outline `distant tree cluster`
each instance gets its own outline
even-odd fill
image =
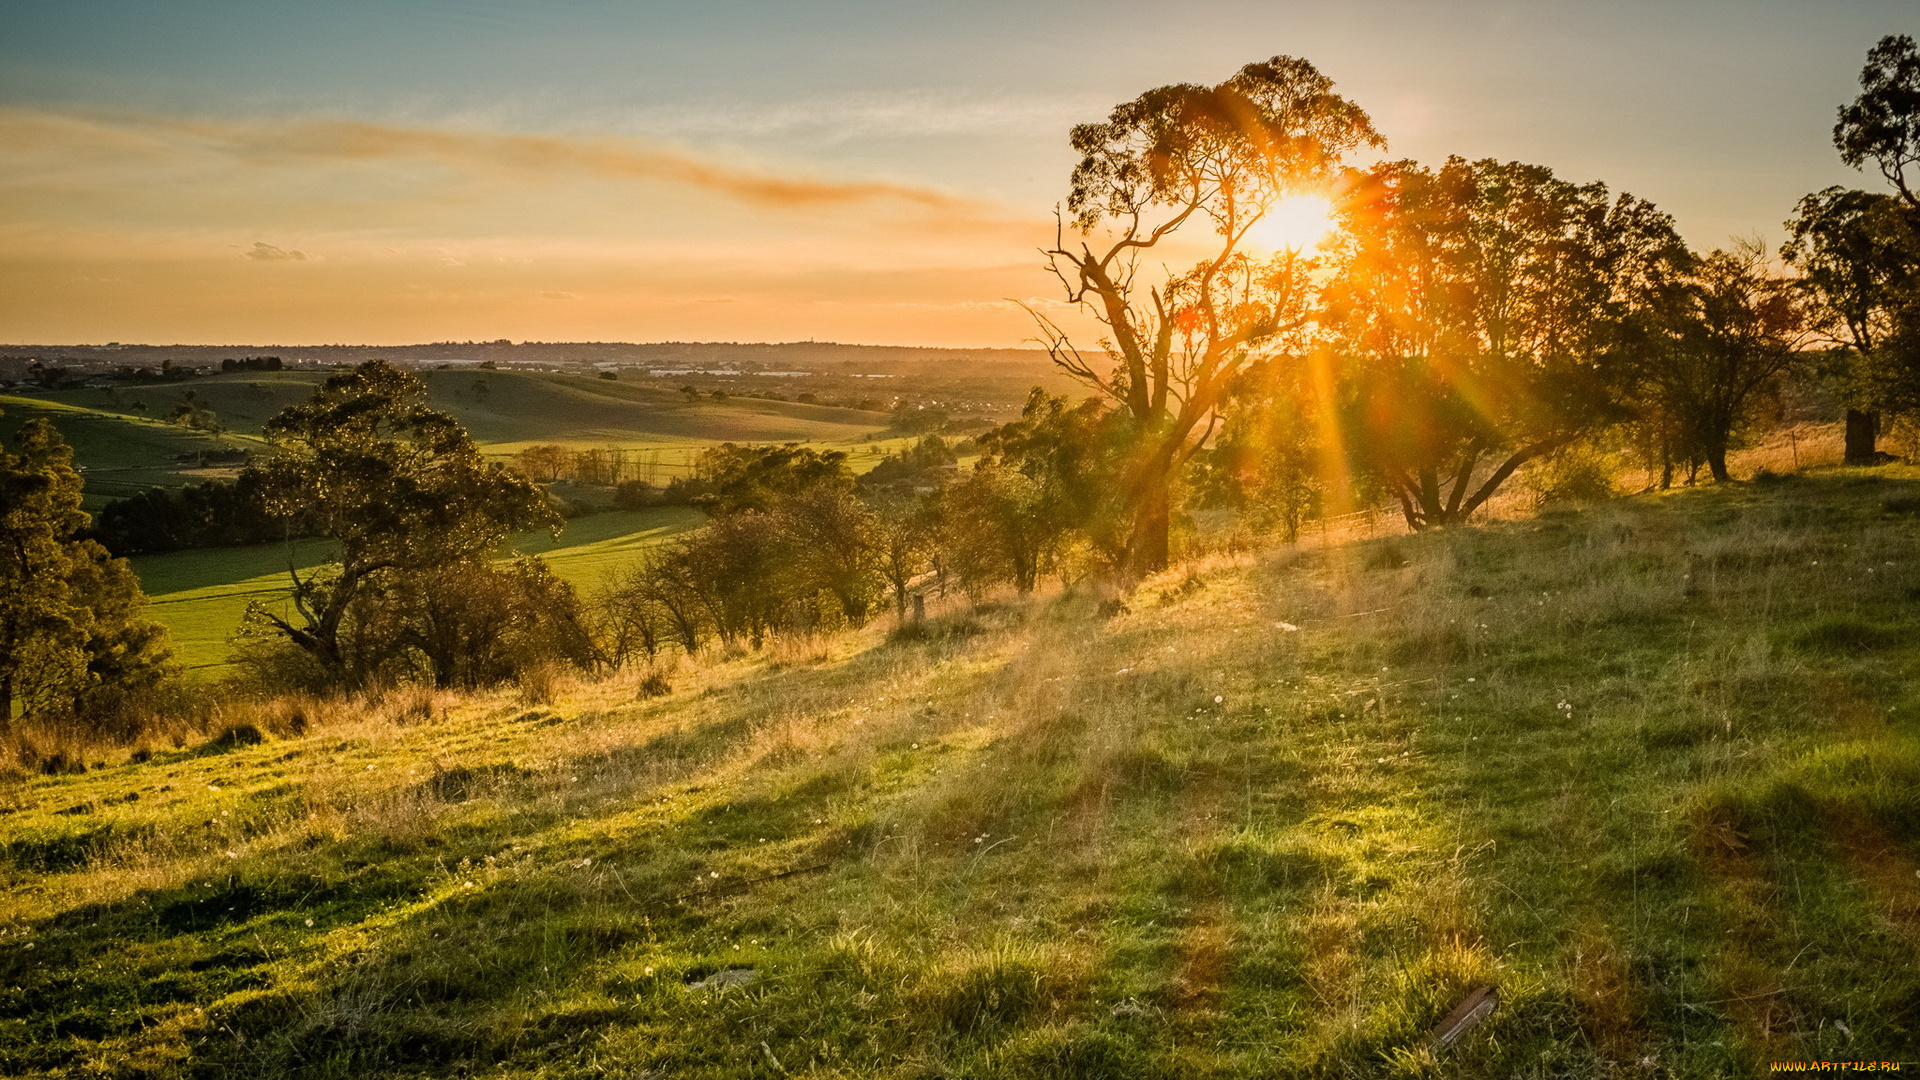
[[[528,478],[545,483],[564,481],[611,487],[636,482],[653,484],[661,471],[660,451],[609,447],[572,448],[556,444],[540,444],[522,449],[514,458],[516,468]]]
[[[284,369],[283,360],[277,356],[259,356],[242,358],[222,358],[220,365],[221,372],[228,373],[239,371],[252,372],[278,372]]]
[[[107,505],[95,519],[91,535],[117,556],[265,543],[305,534],[305,526],[297,519],[279,517],[268,510],[262,476],[258,470],[247,470],[234,481],[216,480],[169,489],[157,487]]]
[[[915,596],[958,590],[979,598],[1002,586],[1029,593],[1050,576],[1071,580],[1112,569],[1124,551],[1124,505],[1114,497],[1116,424],[1095,402],[1077,404],[1035,390],[1020,418],[979,438],[976,463],[964,470],[941,437],[928,435],[855,479],[843,453],[799,446],[720,446],[699,461],[691,501],[713,515],[710,524],[652,551],[600,600],[607,654],[618,662],[674,646],[692,653],[708,642],[757,647],[776,635],[864,625],[888,606],[904,621]]]
[[[171,422],[190,429],[217,435],[225,432],[225,427],[216,414],[194,390],[187,390],[166,417]]]

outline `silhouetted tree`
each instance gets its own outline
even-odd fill
[[[1843,383],[1847,397],[1845,459],[1852,464],[1873,464],[1883,408],[1910,412],[1920,401],[1920,256],[1920,192],[1909,172],[1920,164],[1920,53],[1910,35],[1886,36],[1870,50],[1860,76],[1861,94],[1840,109],[1832,137],[1843,161],[1856,169],[1873,162],[1896,195],[1879,195],[1833,187],[1803,198],[1787,225],[1793,236],[1782,253],[1801,268],[1823,311],[1829,340],[1846,351]]]
[[[1624,329],[1664,281],[1685,265],[1686,254],[1669,217],[1629,194],[1612,198],[1603,184],[1574,185],[1541,166],[1452,158],[1436,171],[1405,161],[1384,163],[1356,182],[1345,204],[1346,246],[1330,299],[1329,328],[1345,358],[1342,437],[1354,466],[1397,497],[1409,526],[1421,528],[1464,521],[1496,493],[1518,467],[1624,415],[1628,383]]]
[[[1115,109],[1105,121],[1075,126],[1070,141],[1081,159],[1074,171],[1067,206],[1079,235],[1071,244],[1063,229],[1048,255],[1070,302],[1088,309],[1109,331],[1100,346],[1109,364],[1094,365],[1051,320],[1041,319],[1055,361],[1127,415],[1133,427],[1123,490],[1130,512],[1125,566],[1136,576],[1167,564],[1175,476],[1210,436],[1226,386],[1259,352],[1308,322],[1309,258],[1300,252],[1250,253],[1247,235],[1279,200],[1298,191],[1324,189],[1345,155],[1362,146],[1383,145],[1363,110],[1332,91],[1332,82],[1305,60],[1281,56],[1251,65],[1214,87],[1185,84],[1158,87]],[[1212,229],[1211,254],[1186,272],[1154,285],[1141,281],[1141,262],[1202,226]],[[1093,231],[1105,222],[1113,231],[1096,242]]]
[[[1909,208],[1920,209],[1920,184],[1909,176],[1909,170],[1920,166],[1920,53],[1910,35],[1890,35],[1882,38],[1870,51],[1860,76],[1861,94],[1851,103],[1841,107],[1833,138],[1844,162],[1857,169],[1871,160]]]
[[[1696,262],[1681,288],[1674,291],[1655,332],[1643,340],[1640,356],[1647,404],[1670,425],[1678,452],[1690,461],[1706,463],[1716,481],[1730,480],[1726,457],[1759,400],[1787,370],[1802,359],[1809,321],[1802,294],[1786,279],[1770,272],[1762,250],[1750,246],[1712,253]]]
[[[1851,464],[1874,464],[1882,410],[1906,412],[1920,405],[1920,284],[1920,233],[1913,228],[1912,212],[1893,196],[1834,187],[1803,197],[1787,225],[1791,235],[1781,253],[1802,272],[1802,286],[1813,300],[1821,339],[1839,350],[1840,383],[1847,402],[1845,460]]]

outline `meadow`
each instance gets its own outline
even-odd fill
[[[133,557],[131,563],[149,599],[147,615],[167,628],[174,648],[174,659],[188,673],[216,673],[229,666],[230,640],[242,624],[248,605],[256,600],[283,606],[291,590],[288,565],[304,571],[331,557],[331,542],[312,539],[294,543],[183,551]],[[690,507],[664,506],[633,510],[608,510],[569,521],[558,537],[544,531],[520,535],[507,544],[510,552],[539,556],[587,598],[634,562],[641,550],[704,521],[704,515]]]
[[[453,415],[490,456],[509,456],[533,444],[557,444],[576,449],[615,447],[648,455],[660,483],[687,472],[699,451],[721,442],[807,442],[861,450],[888,423],[886,414],[828,406],[740,397],[690,399],[669,386],[598,379],[587,375],[467,369],[421,372],[430,406]],[[181,382],[0,395],[0,439],[34,416],[51,418],[75,451],[75,460],[86,472],[89,511],[149,486],[174,486],[232,472],[202,469],[187,458],[202,451],[228,448],[263,449],[261,426],[281,409],[305,400],[327,374],[310,371],[225,373]],[[192,430],[162,419],[190,393],[227,428],[220,436]]]
[[[1920,631],[1920,470],[1839,470],[1629,499],[1482,526],[1214,555],[1158,575],[1121,604],[1073,594],[942,610],[922,626],[864,631],[460,698],[413,689],[349,700],[227,705],[226,731],[121,752],[78,775],[14,777],[0,795],[0,1073],[28,1076],[1720,1077],[1758,1075],[1771,1060],[1920,1058],[1920,699],[1911,690]],[[1496,985],[1500,1007],[1452,1048],[1431,1047],[1426,1034],[1465,992]]]
[[[421,372],[432,406],[454,414],[490,457],[508,457],[532,445],[555,444],[578,450],[615,448],[633,453],[657,485],[690,474],[697,454],[721,442],[800,442],[848,452],[854,471],[864,471],[911,440],[885,434],[886,415],[836,407],[739,397],[693,400],[669,387],[577,375],[470,369]],[[277,411],[306,399],[325,374],[308,371],[226,373],[183,382],[0,395],[0,440],[37,415],[54,421],[85,473],[85,508],[96,513],[108,502],[153,486],[170,486],[234,475],[234,467],[201,467],[193,458],[202,452],[236,448],[265,451],[260,429]],[[251,601],[286,597],[289,552],[283,544],[188,551],[136,557],[132,562],[151,601],[150,616],[170,630],[177,660],[189,673],[216,672],[227,665],[229,642]],[[605,510],[570,521],[558,539],[537,533],[516,538],[510,550],[541,556],[585,595],[599,589],[643,547],[700,522],[702,516],[686,508],[663,507],[641,510]],[[229,429],[217,436],[159,420],[190,392]],[[304,570],[326,557],[325,544],[304,541],[291,553],[294,565]],[[605,492],[586,492],[586,497],[605,502]]]

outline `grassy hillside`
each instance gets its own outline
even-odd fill
[[[288,550],[283,544],[273,544],[239,548],[205,549],[134,557],[131,562],[150,600],[148,615],[168,628],[178,661],[192,671],[223,667],[230,652],[228,641],[238,628],[250,601],[283,599],[289,593]],[[569,522],[558,541],[546,532],[522,535],[511,542],[511,550],[543,556],[558,574],[587,596],[603,586],[611,577],[632,564],[639,551],[675,533],[699,524],[705,516],[687,507],[660,507],[640,510],[604,512]],[[332,549],[326,541],[301,541],[292,553],[294,565],[304,570],[324,560]]]
[[[887,422],[885,415],[841,408],[744,398],[690,400],[670,387],[604,380],[589,376],[469,370],[422,372],[432,405],[453,414],[490,453],[506,454],[540,442],[592,448],[610,445],[660,449],[664,476],[682,468],[700,448],[720,441],[849,443],[879,431]],[[308,398],[324,373],[291,372],[232,373],[169,384],[69,390],[0,397],[0,439],[36,414],[52,419],[75,448],[77,462],[87,469],[90,508],[149,486],[182,484],[201,475],[177,458],[221,445],[255,445],[263,424],[284,407]],[[161,420],[190,392],[234,434],[220,440]]]
[[[16,1075],[1180,1077],[1724,1077],[1758,1074],[1770,1058],[1920,1058],[1920,698],[1912,690],[1920,632],[1920,474],[1889,470],[1631,499],[1579,514],[1194,565],[1152,582],[1117,613],[1071,598],[948,615],[910,641],[869,633],[677,669],[669,696],[638,699],[638,673],[531,697],[395,698],[233,715],[277,732],[258,745],[232,738],[7,789],[0,922],[0,1071]],[[1467,989],[1496,984],[1501,1007],[1454,1048],[1431,1052],[1423,1036]]]
[[[0,394],[0,441],[10,441],[13,434],[31,418],[43,417],[53,422],[75,452],[75,461],[85,472],[85,508],[94,513],[113,499],[126,497],[152,486],[174,486],[215,476],[231,475],[230,471],[199,469],[192,457],[203,451],[260,445],[256,439],[235,436],[215,437],[158,420],[101,409],[78,403],[100,391],[73,391],[59,396],[65,400],[53,400],[53,395],[26,397]]]

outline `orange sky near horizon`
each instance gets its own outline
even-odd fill
[[[1242,64],[1282,53],[1310,59],[1373,117],[1396,156],[1436,163],[1450,154],[1534,162],[1653,200],[1701,250],[1744,236],[1773,240],[1798,197],[1831,184],[1875,185],[1837,160],[1829,139],[1835,107],[1852,96],[1866,48],[1883,34],[1914,30],[1912,0],[1342,0],[1193,0],[1175,12],[1148,0],[978,0],[966,6],[882,0],[608,0],[262,3],[257,0],[0,0],[0,343],[402,344],[435,340],[834,341],[864,344],[1019,347],[1036,335],[1026,304],[1066,323],[1084,348],[1098,335],[1068,311],[1038,249],[1050,243],[1073,163],[1067,131],[1158,84],[1220,81]]]
[[[0,108],[0,140],[10,165],[0,187],[0,293],[9,297],[0,335],[14,342],[399,343],[481,337],[544,340],[706,340],[723,324],[729,340],[815,339],[863,343],[1014,344],[1031,335],[1031,320],[1016,302],[1054,304],[1036,247],[1051,236],[1051,222],[933,188],[866,179],[800,175],[633,139],[540,136],[400,127],[318,118],[246,123],[191,121],[158,115]]]

